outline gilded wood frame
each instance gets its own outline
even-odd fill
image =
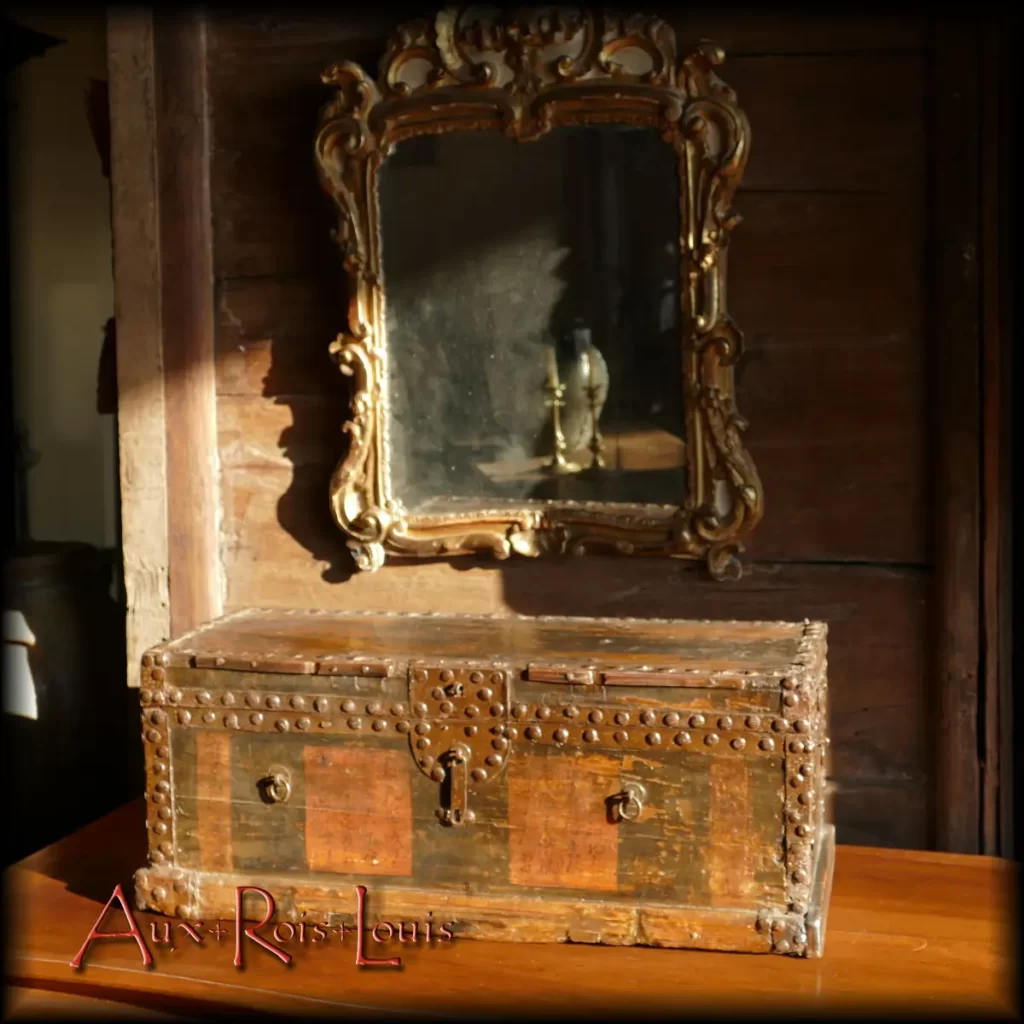
[[[354,379],[348,448],[329,485],[332,511],[361,570],[379,569],[387,555],[432,557],[490,551],[497,557],[600,551],[704,559],[715,579],[739,577],[741,542],[762,517],[763,497],[760,479],[741,438],[746,425],[734,402],[733,368],[742,351],[742,337],[725,308],[726,251],[730,232],[740,219],[730,209],[749,151],[749,126],[733,92],[714,74],[725,55],[707,41],[681,54],[671,25],[645,15],[615,16],[574,9],[524,10],[493,20],[470,19],[463,9],[447,8],[434,18],[400,26],[382,59],[376,82],[355,62],[334,63],[321,77],[337,91],[321,112],[315,144],[317,175],[338,209],[337,237],[351,284],[347,329],[329,347],[342,372]],[[558,125],[621,123],[656,128],[678,156],[681,222],[680,259],[687,473],[690,491],[677,506],[555,501],[453,514],[411,515],[392,491],[388,463],[387,353],[376,175],[395,143],[416,135],[462,130],[496,130],[522,142],[534,140]],[[648,64],[642,72],[630,67],[630,50]]]

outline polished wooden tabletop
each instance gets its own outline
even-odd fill
[[[148,970],[133,939],[94,941],[79,971],[70,966],[118,882],[131,901],[133,870],[144,862],[144,813],[140,802],[125,807],[6,871],[8,934],[6,1017],[11,1020],[76,1015],[87,1017],[148,1016],[299,1014],[344,1016],[495,1017],[551,1013],[585,1016],[755,1012],[761,1017],[777,1013],[896,1012],[1017,1016],[1015,944],[1016,865],[992,858],[839,846],[824,958],[820,960],[648,948],[490,943],[467,940],[402,946],[396,941],[365,950],[368,956],[401,956],[401,968],[356,966],[354,937],[330,936],[317,944],[284,943],[295,959],[287,966],[248,942],[243,969],[234,967],[233,922],[227,922],[220,942],[208,931],[199,946],[180,929],[173,948],[151,942],[154,922],[160,937],[165,919],[142,913],[135,915],[155,962]],[[101,927],[105,931],[125,931],[126,920],[115,904]]]

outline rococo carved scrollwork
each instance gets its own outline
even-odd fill
[[[330,348],[353,387],[349,450],[331,477],[331,507],[361,569],[376,570],[386,556],[445,556],[489,549],[496,557],[598,551],[668,555],[705,560],[715,578],[738,577],[741,542],[762,517],[763,497],[759,476],[743,443],[744,422],[733,399],[733,367],[741,354],[742,338],[725,309],[725,259],[730,232],[739,220],[730,207],[748,155],[750,130],[733,92],[715,74],[725,55],[706,41],[687,52],[678,51],[673,27],[658,18],[550,8],[505,12],[485,20],[462,7],[401,26],[391,40],[375,82],[354,62],[335,63],[321,76],[335,94],[322,110],[314,150],[321,184],[338,206],[337,239],[351,283],[348,329]],[[526,509],[410,515],[391,491],[388,469],[387,367],[376,182],[377,170],[397,142],[415,135],[463,130],[495,130],[522,141],[538,138],[558,125],[618,123],[655,127],[677,155],[680,189],[682,338],[689,490],[677,507],[566,502],[534,502]]]

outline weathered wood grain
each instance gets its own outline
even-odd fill
[[[978,853],[980,840],[979,694],[981,489],[979,440],[981,423],[979,348],[980,143],[978,119],[980,39],[977,21],[969,15],[939,19],[936,27],[932,110],[934,152],[952,157],[934,161],[933,195],[935,224],[942,224],[941,242],[933,249],[935,298],[933,329],[936,348],[934,473],[935,477],[935,666],[937,686],[936,786],[937,842],[942,850]]]
[[[166,509],[171,630],[178,633],[220,614],[222,595],[217,528],[219,500],[216,478],[216,416],[211,215],[208,136],[206,27],[204,15],[160,12],[154,18],[156,59],[155,106],[159,130],[157,141],[161,264],[160,307],[164,345],[163,385],[166,413]]]
[[[198,732],[195,738],[195,795],[197,815],[197,840],[199,861],[206,870],[227,872],[233,870],[230,800],[231,794],[231,735],[225,732]]]
[[[160,224],[158,216],[157,144],[152,17],[147,12],[119,10],[109,16],[107,44],[111,115],[111,164],[118,391],[118,447],[121,505],[121,537],[126,598],[127,682],[138,687],[140,658],[145,650],[170,636],[165,419],[160,291]]]
[[[618,887],[618,859],[619,831],[608,819],[604,800],[618,789],[619,760],[607,755],[591,754],[575,757],[556,752],[531,752],[529,757],[513,759],[508,770],[509,806],[509,879],[515,885],[605,890],[614,892]]]
[[[311,871],[408,876],[413,874],[413,829],[409,755],[407,751],[373,749],[368,747],[315,745],[303,747],[306,796],[306,863]]]

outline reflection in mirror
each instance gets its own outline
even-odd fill
[[[674,152],[652,128],[602,125],[557,127],[536,141],[522,143],[495,132],[460,131],[414,137],[398,143],[379,171],[378,181],[388,358],[388,423],[392,493],[412,515],[522,505],[539,500],[681,505],[686,493],[679,278],[680,191]]]

